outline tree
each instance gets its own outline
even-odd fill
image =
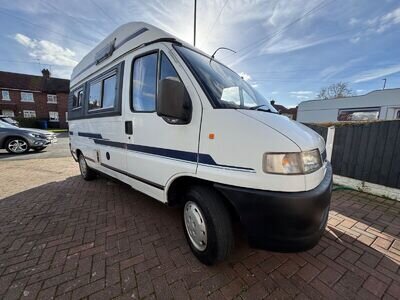
[[[329,85],[331,86],[321,88],[321,89],[317,97],[324,100],[331,99],[342,98],[349,97],[353,95],[353,91],[352,90],[347,82],[339,82],[337,83]]]

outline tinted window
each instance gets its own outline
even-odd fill
[[[102,82],[101,81],[94,83],[90,84],[89,99],[89,110],[94,109],[101,108],[101,84]]]
[[[116,94],[116,75],[114,75],[104,80],[103,95],[102,107],[105,108],[113,107],[115,102]]]
[[[343,109],[339,110],[338,116],[337,119],[339,121],[367,121],[378,120],[379,116],[379,108],[368,108],[364,109]]]
[[[157,53],[153,53],[139,58],[135,60],[133,65],[132,100],[132,106],[135,111],[155,111],[155,105],[157,80]]]
[[[83,96],[83,90],[76,90],[75,92],[74,90],[73,97],[73,108],[77,108],[82,106]]]

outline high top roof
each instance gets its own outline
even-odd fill
[[[115,58],[135,48],[150,42],[162,39],[169,39],[177,41],[183,44],[187,44],[174,36],[152,25],[142,22],[130,22],[119,27],[99,44],[83,58],[77,66],[73,70],[71,81],[71,86],[78,82],[86,76],[90,74],[98,68],[104,66]]]

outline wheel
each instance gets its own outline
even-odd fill
[[[185,195],[186,202],[183,211],[183,221],[186,238],[194,255],[203,263],[207,265],[211,265],[224,260],[228,257],[233,247],[233,234],[231,220],[228,210],[224,205],[220,195],[214,190],[206,186],[194,186],[189,189]]]
[[[33,150],[36,152],[40,152],[44,150],[45,149],[47,148],[45,147],[41,147],[39,148],[34,148]]]
[[[83,154],[80,154],[78,159],[81,176],[82,176],[84,180],[89,181],[94,179],[95,177],[96,179],[96,174],[87,164]]]
[[[6,143],[6,150],[11,153],[18,154],[27,153],[25,152],[29,151],[29,146],[26,140],[22,138],[16,137],[12,138],[10,138]]]

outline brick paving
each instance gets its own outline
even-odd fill
[[[352,298],[375,299],[400,299],[400,202],[393,201],[352,191],[343,190],[334,192],[327,231],[320,243],[308,252],[292,254],[282,254],[250,249],[246,244],[240,229],[236,229],[236,246],[230,260],[213,267],[202,266],[192,255],[184,238],[179,210],[169,208],[122,184],[101,178],[87,183],[80,178],[77,165],[69,158],[20,161],[1,161],[0,192],[0,297],[6,299],[140,299],[144,298],[171,299],[256,299],[260,298],[337,299]]]

